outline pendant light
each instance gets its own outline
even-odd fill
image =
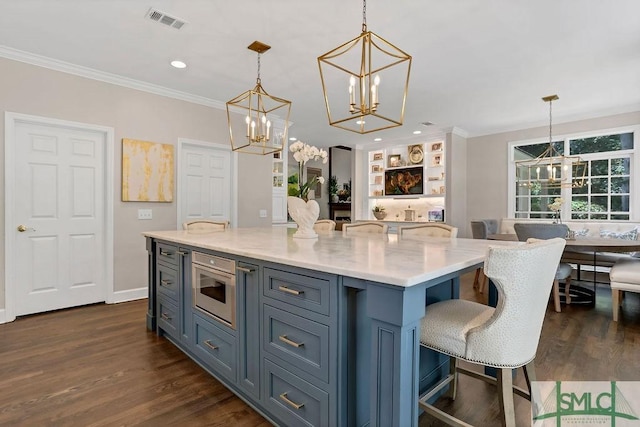
[[[227,116],[232,150],[245,153],[265,155],[281,151],[286,144],[291,106],[290,101],[268,94],[262,86],[260,76],[260,62],[261,54],[269,50],[270,46],[255,40],[247,49],[257,52],[257,77],[255,87],[239,95],[226,103]]]
[[[361,35],[318,57],[318,63],[329,124],[342,129],[364,134],[402,125],[403,123],[412,57],[381,37],[367,29],[366,16],[366,0],[363,0],[363,19]]]

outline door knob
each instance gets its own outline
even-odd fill
[[[18,226],[17,229],[19,232],[24,232],[28,230],[36,231],[35,230],[35,229],[27,227],[26,226],[21,224],[21,225]]]

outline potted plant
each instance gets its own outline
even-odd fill
[[[385,207],[381,205],[375,205],[373,209],[372,210],[374,217],[379,220],[383,220],[386,216],[387,214],[385,210]]]
[[[337,177],[334,175],[329,178],[329,183],[328,183],[330,199],[332,203],[337,203],[339,199],[337,194],[338,192],[338,186]]]

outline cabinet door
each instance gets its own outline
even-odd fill
[[[260,287],[258,266],[240,262],[237,267],[236,276],[237,304],[239,348],[239,384],[242,389],[257,399],[260,399],[260,348],[259,327],[260,323],[259,304],[259,297]]]

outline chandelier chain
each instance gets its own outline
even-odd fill
[[[363,17],[362,32],[366,32],[367,28],[366,17],[366,0],[363,0]]]
[[[552,101],[553,100],[549,101],[549,144],[552,145]]]
[[[260,75],[260,67],[261,63],[260,62],[260,58],[261,54],[259,53],[258,52],[257,61],[257,83],[260,83],[261,80]]]

